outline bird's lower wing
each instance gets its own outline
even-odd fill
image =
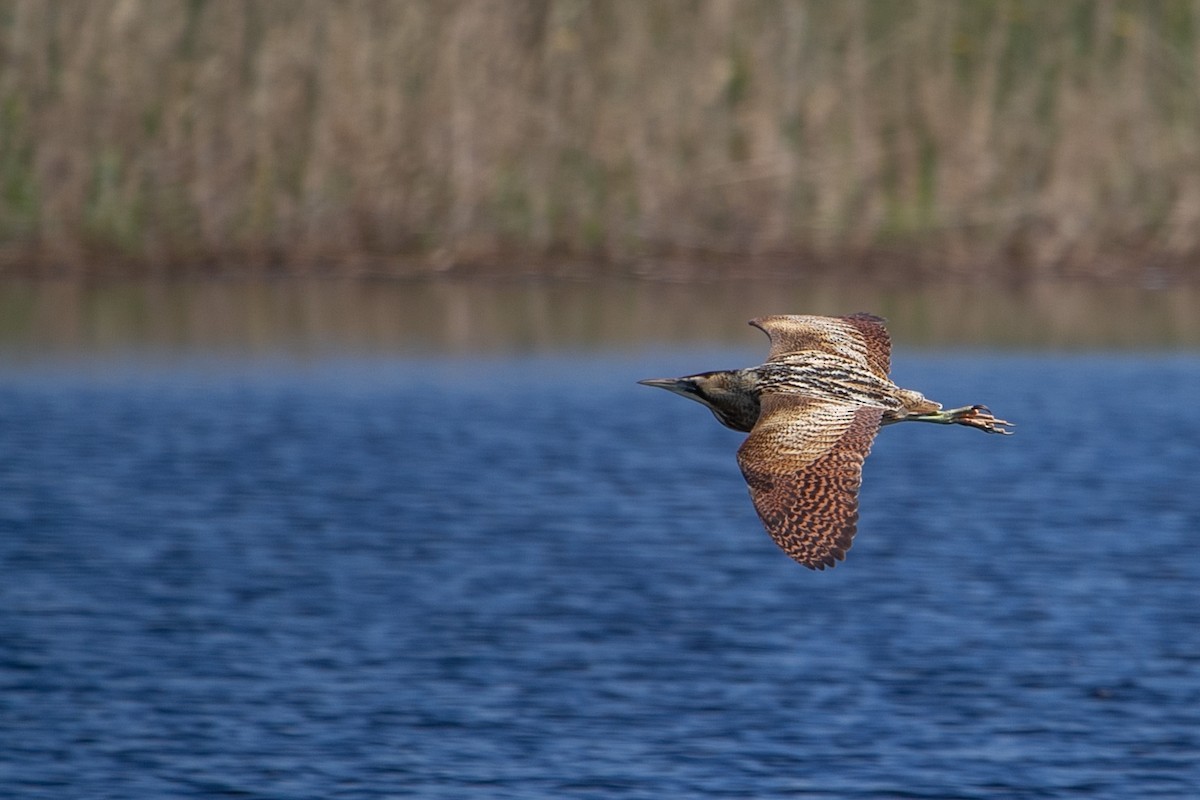
[[[767,394],[762,397],[762,413],[756,426],[738,451],[738,460],[756,509],[768,533],[791,558],[811,569],[823,569],[843,559],[856,531],[862,466],[880,426],[882,410],[786,394]]]

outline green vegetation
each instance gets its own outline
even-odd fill
[[[563,263],[642,273],[673,263],[744,270],[963,276],[1200,277],[1200,2],[1029,1],[613,0],[483,0],[242,3],[231,0],[0,0],[0,271],[32,273],[268,268],[293,271],[426,273],[462,264],[528,271]]]

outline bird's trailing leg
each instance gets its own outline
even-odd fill
[[[1014,424],[994,417],[988,408],[981,404],[907,416],[903,421],[915,421],[942,424],[958,424],[979,429],[988,433],[1008,435],[1013,432],[1004,428]]]

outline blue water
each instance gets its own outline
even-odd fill
[[[1200,797],[1200,358],[897,354],[897,380],[951,405],[983,401],[1019,427],[1008,439],[964,429],[909,425],[884,429],[867,464],[859,535],[846,563],[813,573],[787,560],[759,527],[732,456],[740,439],[696,405],[633,383],[640,378],[741,364],[754,352],[466,361],[377,360],[133,367],[10,367],[0,375],[0,779],[5,798],[690,798],[721,797],[939,798]]]

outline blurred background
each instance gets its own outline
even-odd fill
[[[956,284],[971,310],[952,327],[970,340],[1019,328],[1028,338],[1197,344],[1196,257],[1200,249],[1200,25],[1192,2],[807,2],[708,0],[652,3],[555,0],[324,3],[119,0],[80,2],[5,1],[0,6],[0,296],[4,342],[50,338],[46,318],[94,326],[56,337],[155,336],[138,325],[179,326],[178,314],[130,279],[307,277],[265,289],[245,282],[220,302],[233,326],[275,327],[280,296],[294,297],[292,321],[318,338],[365,338],[356,298],[330,302],[312,278],[438,279],[470,320],[482,320],[495,305],[478,292],[446,289],[448,278],[636,281],[622,296],[643,295],[649,282],[726,284],[711,293],[723,304],[747,280],[803,289],[789,304],[816,312],[880,306],[887,291],[900,333],[920,338],[941,324],[913,310],[912,290]],[[472,334],[423,284],[369,288],[435,313],[418,327],[437,341],[498,340],[490,330]],[[1106,293],[1085,302],[1081,283],[1172,294],[1171,299],[1126,298],[1114,316]],[[207,301],[175,286],[170,295],[197,315]],[[45,279],[86,280],[88,291],[46,290]],[[1008,294],[1002,315],[989,301],[999,286]],[[737,304],[737,317],[762,302],[754,295]],[[553,340],[571,332],[543,325],[540,335]],[[525,319],[529,297],[523,294],[511,317]],[[652,327],[632,330],[636,338],[658,338]]]
[[[1195,5],[1189,2],[734,2],[592,3],[575,0],[289,3],[9,0],[1,18],[4,68],[0,86],[0,226],[5,270],[25,274],[188,274],[227,270],[280,273],[423,275],[472,269],[495,275],[602,273],[660,277],[727,272],[748,276],[826,273],[841,276],[1003,278],[1065,275],[1153,282],[1195,276],[1194,257],[1200,248],[1200,48]]]
[[[1175,798],[1200,795],[1200,314],[1200,1],[855,0],[0,0],[0,784],[7,798],[466,798]],[[760,528],[733,455],[741,440],[700,409],[635,381],[759,363],[766,343],[745,321],[768,313],[855,313],[888,317],[896,380],[950,406],[982,402],[1017,426],[1013,438],[913,424],[884,429],[865,468],[858,539],[846,563],[818,575],[789,562]]]

